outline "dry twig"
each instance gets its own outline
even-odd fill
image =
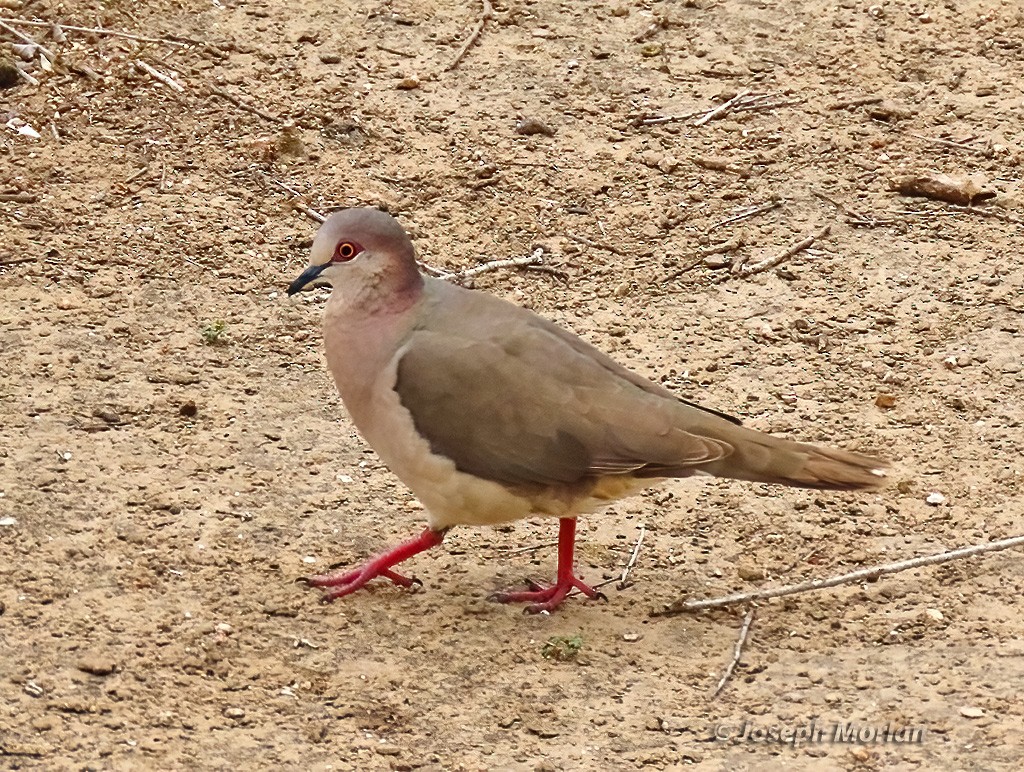
[[[867,216],[856,210],[852,209],[823,191],[815,189],[811,189],[811,193],[817,197],[830,203],[850,219],[850,224],[865,227],[873,227],[890,222],[885,220],[879,220],[873,217]]]
[[[654,616],[672,615],[722,607],[733,604],[798,594],[856,582],[875,580],[881,576],[921,567],[948,562],[990,552],[1000,551],[1024,545],[1024,536],[1017,536],[996,541],[866,568],[827,578],[809,580],[795,584],[757,590],[745,593],[737,593],[719,598],[691,601],[677,600],[658,612],[653,612]]]
[[[33,203],[37,200],[37,195],[28,192],[22,191],[21,192],[7,193],[0,193],[0,202]]]
[[[5,22],[8,20],[0,20],[0,28],[12,35],[26,44],[34,47],[41,53],[47,57],[51,62],[56,60],[57,56],[54,52],[36,41],[31,37],[10,26]]]
[[[706,112],[705,110],[699,110],[677,115],[661,116],[651,116],[637,120],[635,118],[635,125],[659,125],[665,123],[688,120]]]
[[[117,37],[142,42],[151,42],[179,46],[186,46],[190,43],[166,38],[156,38],[102,28],[94,28],[51,23],[51,22],[34,21],[12,18],[0,18],[0,22],[39,27],[58,27],[62,30],[80,32],[105,36]],[[190,41],[194,44],[207,45],[200,41]]]
[[[983,209],[973,206],[967,206],[955,204],[949,204],[948,207],[954,211],[971,214],[984,217],[992,218],[1007,222],[1018,224],[1024,224],[1024,220],[1000,211],[989,209]]]
[[[719,695],[732,675],[741,658],[743,649],[749,635],[750,630],[755,614],[756,605],[751,604],[745,616],[739,632],[737,641],[734,647],[732,659],[724,672],[711,696],[712,701]]]
[[[625,256],[624,252],[613,246],[600,242],[596,242],[582,236],[567,232],[565,235],[569,238],[590,247],[601,249],[612,253],[619,256]]]
[[[215,87],[211,87],[209,92],[213,95],[224,99],[244,110],[252,113],[268,121],[276,123],[281,123],[279,118],[262,110],[254,105],[243,99],[219,88]]]
[[[625,567],[617,584],[617,589],[622,590],[627,587],[627,579],[629,574],[636,564],[646,531],[645,525],[641,524],[639,527],[639,534],[637,540]]]
[[[134,65],[144,71],[156,80],[166,85],[176,92],[183,93],[185,88],[170,76],[163,73],[141,60],[135,60]]]
[[[16,63],[15,66],[20,77],[31,85],[38,86],[40,81],[24,70],[20,63]]]
[[[505,268],[516,268],[541,263],[543,256],[543,247],[538,247],[530,255],[521,257],[489,261],[480,265],[457,272],[442,274],[441,278],[448,280],[461,280],[474,277],[489,271]]]
[[[879,96],[868,96],[866,97],[853,98],[832,104],[829,108],[831,110],[838,110],[869,105],[878,104],[884,101],[883,97]]]
[[[270,183],[275,185],[296,198],[291,204],[294,209],[301,212],[311,219],[319,223],[323,223],[326,217],[305,204],[302,194],[297,190],[281,181],[272,178],[263,174],[264,179]]]
[[[451,64],[446,67],[446,71],[454,70],[468,51],[474,44],[482,33],[487,21],[493,17],[493,10],[490,0],[482,0],[482,12],[476,25]]]
[[[782,205],[783,201],[782,197],[775,197],[766,202],[749,208],[733,216],[713,224],[705,229],[704,233],[708,234],[720,227],[745,219],[770,211]]]
[[[830,232],[831,226],[827,224],[815,234],[811,235],[779,254],[762,260],[752,264],[737,263],[733,269],[734,273],[742,277],[746,278],[776,267],[798,253],[810,247],[819,239],[823,238]]]
[[[707,112],[700,118],[694,122],[694,126],[701,126],[714,119],[723,115],[732,109],[751,93],[749,90],[744,90],[732,98]]]
[[[991,147],[983,147],[973,146],[967,143],[974,140],[973,138],[959,142],[937,137],[931,137],[911,132],[908,132],[908,136],[944,146],[968,152],[984,154],[991,151]]]

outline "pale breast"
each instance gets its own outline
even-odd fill
[[[452,460],[432,452],[429,443],[417,430],[412,416],[402,404],[394,387],[401,350],[382,371],[372,390],[372,397],[365,404],[349,408],[357,427],[382,460],[412,491],[428,511],[431,527],[439,528],[462,524],[494,524],[528,517],[533,509],[530,499],[513,493],[499,484],[459,472]]]

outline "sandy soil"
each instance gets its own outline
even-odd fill
[[[209,41],[180,47],[71,32],[52,74],[26,64],[41,83],[1,90],[0,192],[29,194],[0,204],[0,766],[16,769],[673,769],[1017,768],[1024,735],[1021,553],[1005,552],[761,605],[735,675],[716,699],[710,696],[730,658],[745,609],[652,618],[667,602],[819,576],[1020,533],[1022,384],[1021,164],[1024,151],[1024,15],[1014,1],[942,3],[495,0],[495,14],[456,70],[446,70],[479,18],[478,2],[4,1],[7,15]],[[315,226],[276,183],[292,186],[312,209],[381,204],[401,218],[429,265],[455,270],[544,248],[550,272],[494,270],[475,284],[558,319],[636,369],[760,429],[882,454],[898,463],[892,485],[877,494],[821,494],[720,481],[683,481],[622,503],[582,523],[581,574],[594,582],[617,577],[644,525],[646,535],[627,588],[608,584],[606,604],[573,598],[554,616],[531,617],[485,600],[492,590],[554,573],[553,521],[495,529],[463,529],[409,566],[425,585],[416,593],[382,585],[327,607],[294,579],[330,565],[352,563],[421,528],[423,511],[354,432],[326,374],[318,330],[324,292],[289,301],[282,291],[303,266]],[[979,214],[891,192],[893,178],[923,171],[975,176],[996,194]],[[831,223],[831,233],[775,270],[741,279],[721,264],[772,256]],[[922,730],[921,742],[831,742],[833,725]],[[817,723],[826,741],[791,744],[738,738]],[[743,91],[769,96],[719,116],[643,124],[644,117],[702,115]],[[552,637],[577,640],[576,657],[544,657]],[[543,122],[554,134],[517,134],[520,121]],[[156,81],[136,61],[174,78],[182,92]],[[778,196],[778,207],[725,222]],[[730,239],[733,250],[701,257]]]

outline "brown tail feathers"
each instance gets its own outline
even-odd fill
[[[793,486],[819,489],[850,490],[867,489],[879,487],[886,483],[888,465],[885,461],[856,453],[833,448],[804,445],[800,449],[806,453],[806,459],[802,467],[795,473],[790,474],[785,482]]]

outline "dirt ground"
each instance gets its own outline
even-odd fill
[[[48,73],[37,59],[23,66],[37,81],[0,92],[0,267],[0,766],[13,769],[400,769],[469,770],[1018,768],[1024,734],[1021,552],[1002,552],[760,605],[735,674],[716,698],[711,695],[732,655],[745,609],[651,617],[668,602],[819,577],[1020,533],[1024,356],[1021,238],[1024,143],[1024,13],[1017,2],[834,2],[502,0],[457,68],[448,69],[481,16],[480,2],[319,2],[2,0],[0,15],[191,40],[177,45],[18,26],[61,55]],[[353,431],[325,369],[318,329],[325,290],[288,300],[282,290],[302,270],[316,225],[295,203],[320,211],[357,204],[385,205],[411,232],[424,262],[451,271],[544,248],[546,270],[494,270],[472,281],[562,322],[637,370],[760,429],[879,454],[896,462],[892,485],[874,494],[826,494],[715,480],[673,482],[581,521],[580,574],[606,585],[607,603],[571,598],[555,615],[531,617],[485,599],[493,590],[554,574],[554,521],[453,531],[443,547],[409,562],[424,586],[414,593],[382,584],[326,607],[296,577],[356,561],[422,528],[423,511]],[[891,191],[894,178],[923,171],[969,176],[996,195],[972,211]],[[726,264],[775,256],[829,224],[832,231],[775,269],[741,277]],[[825,736],[796,744],[764,737],[814,724]],[[615,586],[643,527],[645,536],[626,588]],[[861,732],[861,740],[833,736],[835,724]]]

